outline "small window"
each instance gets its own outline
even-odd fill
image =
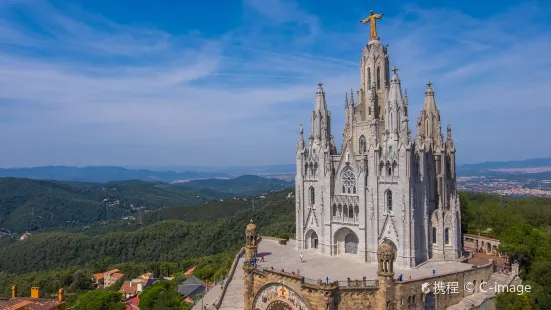
[[[393,150],[391,145],[390,147],[389,145],[389,154],[391,154]]]
[[[337,216],[337,207],[334,203],[333,208],[333,215],[334,217]]]
[[[445,244],[449,244],[449,228],[446,228],[444,234]]]
[[[367,71],[368,81],[368,89],[371,89],[371,83],[372,79],[371,78],[371,73],[370,68],[369,66]]]
[[[310,203],[311,205],[315,204],[315,191],[313,187],[310,187]]]
[[[377,84],[377,90],[379,90],[381,85],[380,84],[380,67],[377,67],[377,78],[376,76],[377,80],[376,82]]]
[[[356,188],[357,187],[353,186],[353,194],[356,194]]]
[[[435,244],[437,243],[437,230],[434,226],[432,229],[432,243]]]
[[[387,210],[390,211],[392,210],[392,191],[388,190],[386,194],[387,202]]]
[[[354,209],[353,211],[352,205],[349,209],[349,215],[348,213],[349,218],[354,218],[354,213],[353,215]]]
[[[366,145],[366,140],[364,135],[362,135],[359,139],[359,153],[361,154],[365,154],[366,150],[367,150]]]
[[[388,166],[387,171],[388,176],[392,176],[392,167],[390,166]]]

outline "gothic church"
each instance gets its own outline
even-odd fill
[[[391,72],[387,47],[382,45],[378,36],[372,32],[369,42],[363,49],[360,61],[361,78],[359,91],[345,95],[344,106],[345,121],[342,146],[338,152],[331,131],[331,114],[327,107],[322,82],[318,84],[315,105],[311,118],[312,135],[304,140],[302,124],[296,156],[296,230],[297,248],[302,249],[313,248],[327,255],[356,255],[366,262],[377,262],[377,247],[385,241],[395,249],[397,266],[410,268],[428,260],[454,260],[462,255],[460,223],[461,219],[459,200],[456,188],[455,149],[451,134],[451,126],[447,125],[447,139],[442,134],[439,110],[436,105],[434,92],[429,81],[424,96],[424,106],[416,122],[416,130],[414,138],[408,124],[408,95],[402,92],[401,81],[395,67]]]

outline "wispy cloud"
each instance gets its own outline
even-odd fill
[[[95,13],[83,11],[77,7],[56,7],[46,2],[26,1],[4,1],[0,6],[0,98],[0,143],[10,150],[0,157],[5,166],[53,164],[214,164],[255,164],[292,162],[298,124],[307,124],[314,101],[317,81],[323,79],[329,105],[333,112],[334,134],[339,144],[344,93],[359,85],[359,50],[366,42],[366,28],[354,23],[338,30],[323,25],[323,18],[300,7],[300,2],[246,0],[243,26],[233,29],[217,40],[204,39],[192,29],[185,35],[175,35],[159,29],[120,24]],[[521,6],[523,14],[513,28],[507,18],[512,11],[485,18],[477,18],[449,9],[424,10],[408,6],[396,16],[386,15],[380,26],[382,39],[390,44],[391,62],[399,67],[403,86],[408,88],[412,115],[416,115],[422,104],[424,82],[429,79],[434,80],[443,121],[452,123],[457,142],[465,151],[460,159],[467,161],[491,159],[493,145],[489,142],[485,150],[469,139],[475,134],[481,139],[490,139],[500,131],[479,121],[474,127],[465,120],[464,115],[498,108],[511,115],[535,108],[551,110],[547,94],[551,80],[547,73],[551,65],[547,52],[550,47],[548,26],[533,25],[545,12],[535,4]],[[551,127],[542,123],[540,129],[549,131]],[[527,155],[520,151],[511,158]]]

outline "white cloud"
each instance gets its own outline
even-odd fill
[[[260,14],[262,19],[251,18],[240,28],[231,30],[217,41],[204,40],[192,31],[186,36],[175,36],[157,29],[120,25],[97,14],[53,7],[45,2],[26,1],[0,5],[0,47],[6,47],[0,54],[0,128],[3,133],[0,143],[12,151],[0,157],[5,166],[55,164],[189,164],[261,164],[293,162],[297,124],[308,125],[318,80],[322,80],[333,116],[333,132],[339,145],[343,120],[343,94],[359,84],[358,70],[359,48],[365,44],[367,29],[354,23],[347,29],[334,32],[323,27],[322,19],[300,8],[296,1],[246,1],[251,15]],[[477,149],[459,158],[466,161],[491,159],[494,142],[481,145],[467,140],[476,134],[464,119],[453,117],[497,108],[514,116],[520,111],[551,106],[546,98],[551,80],[547,73],[551,64],[547,56],[549,29],[543,28],[534,33],[531,17],[543,15],[537,6],[527,5],[522,7],[521,23],[512,31],[505,13],[485,19],[474,18],[457,11],[441,9],[427,11],[411,7],[399,16],[386,15],[380,25],[382,41],[390,43],[391,62],[399,67],[403,86],[408,88],[413,123],[422,105],[424,85],[427,79],[433,80],[444,123],[451,122],[459,144],[466,150]],[[15,9],[33,17],[48,34],[32,32],[11,15]],[[295,38],[283,37],[273,29],[301,29],[305,26],[308,31],[297,31]],[[482,128],[485,137],[499,134],[497,127]],[[519,131],[523,132],[522,122],[530,121],[519,119]],[[551,127],[541,124],[542,133]],[[28,152],[41,153],[32,157]]]

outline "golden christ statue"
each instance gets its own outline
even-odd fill
[[[370,16],[361,21],[361,23],[365,24],[366,23],[370,23],[370,35],[369,40],[380,39],[377,35],[376,28],[376,21],[377,19],[381,19],[384,15],[385,14],[375,14],[373,10],[370,11]]]

